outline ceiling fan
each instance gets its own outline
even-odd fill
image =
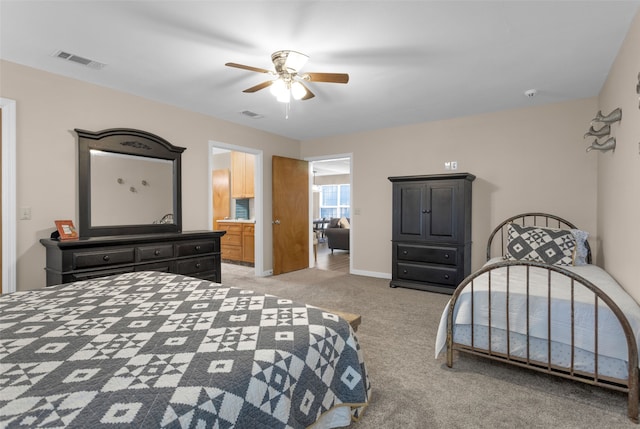
[[[299,71],[307,61],[309,57],[306,55],[295,51],[287,50],[283,50],[272,53],[271,58],[276,71],[229,62],[225,64],[226,66],[238,68],[250,71],[269,74],[275,77],[275,79],[269,80],[244,90],[245,93],[253,93],[265,88],[270,87],[272,92],[277,98],[281,102],[289,103],[291,97],[297,100],[307,100],[315,96],[303,82],[320,82],[341,83],[346,84],[349,80],[349,75],[342,73],[324,73],[312,72],[300,73]]]

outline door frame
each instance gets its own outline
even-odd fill
[[[314,161],[323,161],[342,158],[349,158],[350,199],[349,203],[351,212],[351,216],[350,229],[354,230],[354,222],[353,193],[353,183],[354,173],[353,169],[354,161],[354,157],[353,153],[343,153],[339,154],[335,154],[309,157],[302,158],[309,162],[310,175],[309,182],[309,225],[313,225],[313,177],[312,173]],[[353,272],[354,251],[355,251],[353,244],[354,240],[354,235],[352,230],[349,235],[349,255],[349,273]],[[309,259],[310,259],[309,266],[315,266],[316,264],[313,258],[313,253],[311,250]],[[313,243],[313,228],[310,226],[309,239],[309,243]]]
[[[16,101],[0,97],[0,106],[2,114],[2,269],[2,293],[10,293],[16,291],[16,215],[17,211],[16,206]]]
[[[255,156],[254,179],[254,190],[255,196],[254,207],[256,223],[255,226],[255,246],[254,250],[255,254],[254,270],[256,276],[263,277],[271,274],[264,271],[264,233],[265,223],[262,182],[263,172],[263,150],[210,140],[207,147],[208,165],[208,216],[210,229],[214,231],[213,218],[212,173],[214,169],[212,161],[212,150],[216,148],[253,154]]]

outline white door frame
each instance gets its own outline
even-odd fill
[[[2,111],[2,269],[2,293],[10,293],[16,291],[16,211],[16,101],[0,97],[0,107]]]

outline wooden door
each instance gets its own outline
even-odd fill
[[[230,174],[228,169],[221,169],[212,171],[212,178],[213,222],[214,229],[218,228],[216,221],[230,216]]]
[[[274,275],[307,268],[309,264],[309,169],[307,161],[273,156],[272,161],[272,188],[273,256],[274,264],[273,271]]]

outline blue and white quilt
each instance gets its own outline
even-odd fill
[[[358,419],[368,403],[370,386],[358,341],[348,323],[330,312],[288,300],[180,275],[152,272],[137,272],[0,296],[0,427],[5,428],[121,428],[307,428],[328,411],[340,407],[349,407],[353,419]]]

